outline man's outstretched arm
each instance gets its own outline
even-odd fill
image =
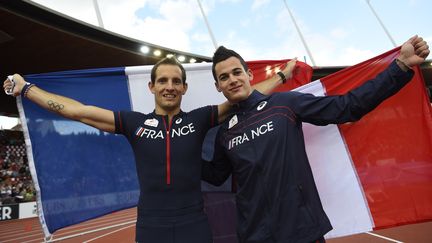
[[[76,120],[101,130],[111,133],[115,131],[115,126],[114,115],[112,111],[94,106],[85,105],[75,100],[63,96],[48,92],[32,84],[27,83],[22,76],[18,74],[14,74],[13,77],[14,87],[11,80],[7,79],[4,82],[3,87],[5,91],[13,88],[12,92],[14,97],[21,95],[47,110],[69,119]]]

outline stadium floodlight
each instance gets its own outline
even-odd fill
[[[266,72],[266,76],[269,76],[270,75],[272,71],[271,66],[266,66],[265,70]]]
[[[177,59],[181,62],[184,62],[186,58],[184,57],[186,56],[181,55],[180,56],[179,55]]]
[[[152,53],[156,56],[159,56],[163,53],[159,50],[156,50]]]
[[[142,46],[140,49],[141,52],[145,54],[149,53],[150,49],[148,46]]]

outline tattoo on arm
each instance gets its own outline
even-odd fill
[[[63,109],[64,107],[64,105],[54,101],[50,100],[47,103],[49,108],[54,111],[58,111],[57,112]]]

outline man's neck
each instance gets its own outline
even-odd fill
[[[169,121],[171,121],[173,117],[179,113],[180,113],[180,108],[177,108],[173,110],[166,110],[156,107],[155,109],[155,113],[158,115],[164,116],[168,116]]]
[[[230,104],[230,105],[234,106],[238,106],[240,102],[247,100],[251,95],[253,93],[254,89],[252,89],[249,93],[247,97],[241,100],[233,101],[228,99],[228,101]]]

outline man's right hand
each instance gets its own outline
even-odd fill
[[[287,63],[284,69],[282,70],[281,70],[285,76],[288,81],[293,76],[293,72],[295,68],[297,60],[297,57],[296,57],[294,58],[287,62]]]
[[[15,87],[12,82],[8,77],[4,82],[3,85],[5,92],[8,91],[13,87],[12,94],[15,97],[19,96],[21,93],[21,91],[26,83],[26,82],[22,76],[18,74],[14,74],[13,77],[13,82],[15,83]]]
[[[401,48],[400,54],[397,59],[409,68],[411,68],[424,62],[428,55],[429,55],[430,51],[426,41],[424,41],[422,37],[415,35],[403,44]]]

